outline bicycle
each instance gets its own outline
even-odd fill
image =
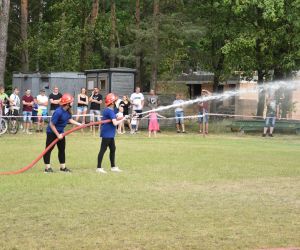
[[[3,105],[3,103],[1,103],[0,120],[0,135],[4,134],[8,131],[11,134],[15,134],[18,132],[19,126],[19,122],[17,118],[14,115],[13,111],[6,106],[8,105]],[[4,114],[6,115],[3,115]]]
[[[1,99],[0,101],[0,135],[4,134],[6,133],[8,129],[8,125],[7,120],[3,118],[2,113],[3,115],[3,103]]]

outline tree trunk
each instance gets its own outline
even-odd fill
[[[141,55],[140,46],[140,42],[138,37],[136,37],[136,68],[137,72],[136,77],[136,84],[137,86],[141,86]],[[136,22],[136,33],[139,34],[140,30],[140,0],[136,0],[136,10],[135,14]]]
[[[112,69],[115,65],[115,44],[116,26],[116,5],[114,0],[111,0],[111,27],[110,44],[110,66]]]
[[[38,42],[36,50],[37,50],[36,68],[36,71],[39,72],[40,70],[40,45],[41,37],[42,29],[41,31],[42,26],[43,16],[43,9],[44,3],[43,5],[43,0],[40,0],[39,3],[39,9],[38,24],[39,22],[38,27]]]
[[[4,80],[6,66],[7,48],[8,29],[9,17],[10,0],[0,0],[2,3],[0,7],[0,85],[5,85]]]
[[[151,79],[150,88],[155,90],[156,85],[157,81],[158,62],[158,58],[159,42],[158,36],[159,30],[159,0],[154,0],[153,9],[153,17],[154,27],[153,46],[153,53],[152,72]]]
[[[20,23],[21,31],[21,39],[23,46],[22,45],[21,60],[21,71],[24,72],[28,72],[29,70],[29,62],[28,43],[27,45],[28,39],[28,0],[21,0],[21,25]]]
[[[81,18],[81,31],[83,32],[83,36],[84,36],[81,42],[80,53],[80,60],[79,65],[80,71],[83,71],[85,69],[86,61],[86,48],[87,38],[85,33],[86,19],[85,11],[82,11]]]
[[[93,44],[94,40],[93,37],[93,33],[95,28],[95,24],[98,16],[99,10],[99,0],[93,0],[92,9],[87,22],[88,26],[88,34],[86,34],[86,40],[83,42],[86,43],[82,45],[82,49],[84,49],[82,58],[83,58],[84,61],[82,65],[82,70],[83,70],[87,67],[86,63],[89,58],[89,57],[93,52]]]
[[[99,10],[99,0],[93,0],[92,9],[91,14],[90,23],[94,26],[98,16]]]
[[[213,82],[213,93],[218,93],[220,80],[220,75],[218,73],[214,73]],[[217,100],[213,100],[211,101],[210,112],[215,113],[217,113],[217,108],[219,101]]]
[[[263,90],[264,91],[259,91],[258,98],[257,115],[258,116],[263,116],[263,114],[265,106],[265,91]],[[258,85],[259,87],[263,85],[264,83],[264,74],[262,70],[258,70]]]
[[[102,14],[104,15],[106,12],[106,0],[102,0]]]

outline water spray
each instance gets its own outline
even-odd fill
[[[300,86],[300,82],[298,81],[291,81],[287,82],[283,81],[275,81],[277,82],[272,82],[261,85],[257,85],[257,86],[251,89],[241,90],[227,91],[221,94],[215,94],[208,96],[200,97],[195,99],[189,100],[179,104],[174,104],[160,107],[140,113],[140,115],[146,114],[152,112],[158,112],[179,107],[190,105],[195,103],[204,102],[215,100],[225,100],[234,96],[237,96],[241,94],[256,93],[260,93],[266,91],[272,92],[273,93],[278,90],[282,88],[289,89],[294,89]]]

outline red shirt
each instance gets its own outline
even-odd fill
[[[33,97],[31,95],[29,96],[25,95],[22,97],[22,101],[24,101],[28,103],[30,103],[34,101]],[[32,106],[27,105],[23,105],[23,111],[32,112]]]

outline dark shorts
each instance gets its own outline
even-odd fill
[[[142,119],[140,118],[142,118],[142,113],[141,115],[142,111],[143,110],[136,110],[134,111],[138,114],[138,118]]]
[[[205,111],[203,115],[203,112],[199,112],[199,116],[198,121],[200,123],[205,122],[203,123],[208,123],[209,117],[207,113]]]

